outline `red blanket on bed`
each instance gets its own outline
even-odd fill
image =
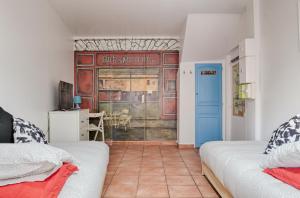
[[[78,168],[72,164],[66,163],[59,170],[49,177],[44,181],[36,182],[26,182],[4,186],[0,186],[0,198],[56,198],[64,185],[66,181],[72,174],[74,172],[78,170]]]
[[[278,168],[268,169],[268,168],[264,170],[264,172],[276,178],[281,181],[290,185],[300,190],[300,168]]]

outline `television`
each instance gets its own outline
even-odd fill
[[[69,110],[73,108],[73,84],[62,81],[60,81],[59,84],[59,110]]]

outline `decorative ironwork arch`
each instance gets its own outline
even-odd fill
[[[104,39],[75,39],[74,42],[74,50],[77,51],[126,51],[130,50],[131,51],[164,50],[179,50],[181,46],[179,40],[174,38],[167,39],[159,38],[132,38],[130,39],[126,38],[114,39],[116,38],[111,39],[107,39],[103,38]]]

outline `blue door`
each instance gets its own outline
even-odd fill
[[[196,96],[195,101],[196,109],[195,122],[196,126],[195,127],[196,131],[195,138],[196,138],[195,143],[196,147],[200,147],[204,143],[209,141],[222,140],[222,64],[196,64],[196,68],[195,72],[196,78]]]

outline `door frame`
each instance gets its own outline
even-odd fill
[[[221,132],[222,138],[223,140],[227,140],[227,133],[229,133],[226,129],[228,122],[227,124],[226,119],[225,117],[227,112],[227,108],[225,104],[227,104],[225,91],[228,85],[226,83],[227,76],[226,75],[226,60],[213,60],[209,61],[200,61],[194,62],[194,69],[195,73],[194,77],[195,85],[194,95],[195,99],[195,110],[196,108],[196,65],[199,64],[219,64],[221,65],[222,77],[222,81],[221,79],[222,85],[221,84],[222,90],[222,104],[221,102],[222,107],[222,111],[221,115],[222,117],[221,122],[222,134]],[[194,146],[196,146],[196,113],[194,117],[195,121],[194,142]]]

